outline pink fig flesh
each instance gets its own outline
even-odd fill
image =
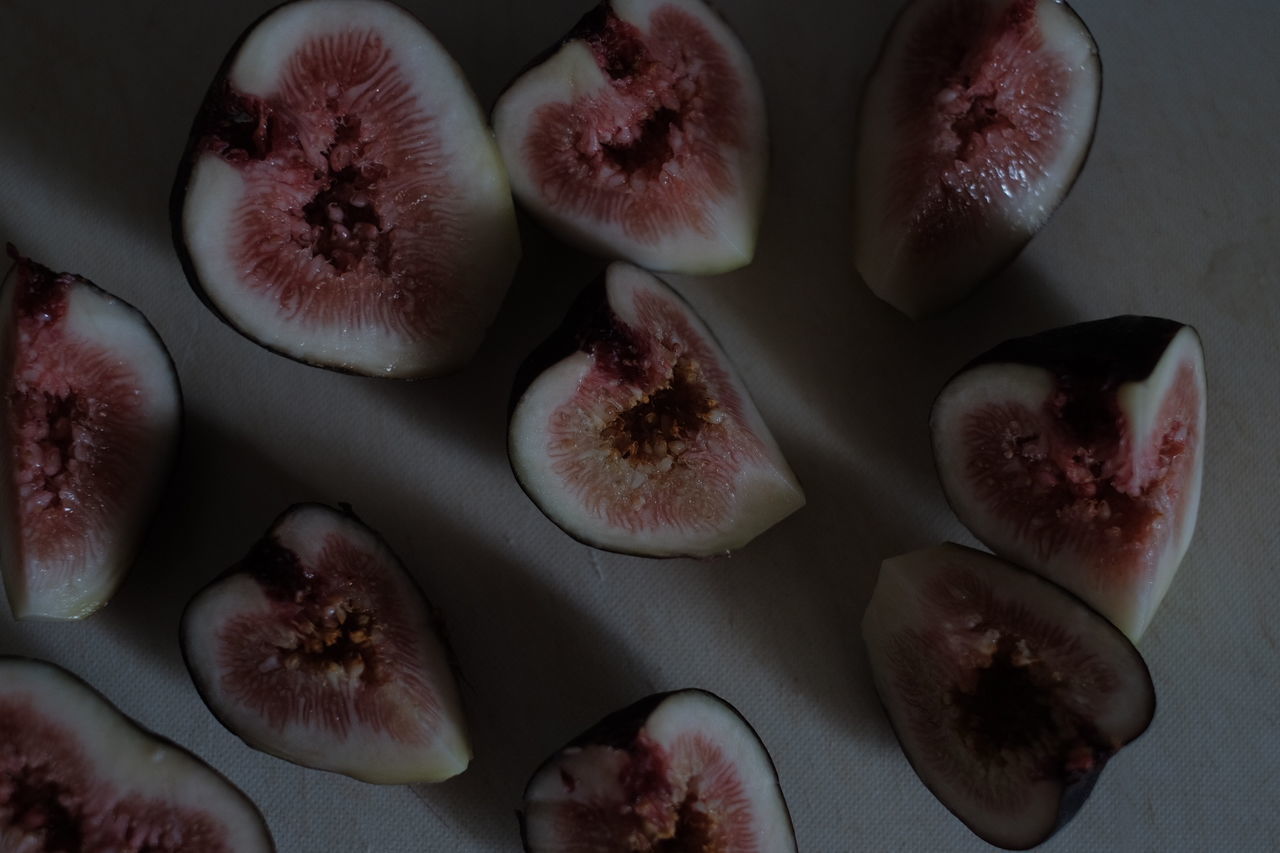
[[[268,348],[300,361],[362,374],[412,378],[455,370],[474,353],[514,274],[520,251],[508,183],[496,148],[461,71],[435,39],[411,14],[384,0],[299,0],[279,7],[252,26],[233,49],[196,118],[185,162],[174,189],[175,241],[197,293],[236,329]]]
[[[700,0],[616,0],[590,12],[551,55],[524,73],[500,98],[493,113],[496,136],[520,202],[552,228],[584,247],[652,269],[685,272],[719,272],[744,265],[752,259],[763,193],[767,145],[762,92],[744,48],[725,24]]]
[[[728,359],[687,303],[659,279],[629,264],[617,263],[607,269],[603,284],[588,289],[558,335],[531,359],[526,372],[536,374],[513,408],[508,447],[516,477],[535,503],[562,528],[585,543],[609,550],[649,556],[709,556],[738,548],[803,505],[803,492]]]
[[[33,660],[0,656],[0,850],[21,853],[48,851],[183,853],[266,853],[275,849],[261,814],[240,791],[194,755],[139,728],[85,683],[57,666]]]
[[[855,255],[859,272],[876,295],[912,317],[948,306],[1011,260],[1037,232],[1066,195],[1084,163],[1093,135],[1101,92],[1101,69],[1095,44],[1086,26],[1062,0],[911,0],[890,30],[862,98],[856,168]]]
[[[1,401],[5,451],[0,456],[0,557],[9,604],[17,618],[79,619],[107,603],[133,561],[175,456],[181,409],[177,374],[160,338],[138,310],[79,276],[54,272],[9,249],[15,261],[0,294],[0,348],[7,390]]]
[[[606,718],[551,758],[537,771],[527,786],[520,820],[527,853],[569,853],[580,850],[624,850],[651,853],[686,851],[692,853],[787,853],[796,850],[793,828],[773,763],[756,733],[739,713],[720,698],[698,689],[651,696]]]
[[[938,396],[931,419],[935,454],[943,487],[960,520],[996,553],[1042,574],[1080,596],[1136,640],[1149,625],[1190,544],[1196,520],[1202,475],[1206,396],[1203,356],[1195,330],[1174,321],[1147,317],[1118,317],[1058,329],[999,345],[956,375]]]
[[[319,505],[301,504],[287,510],[242,561],[191,599],[182,620],[182,646],[193,680],[215,716],[251,746],[305,766],[337,772],[375,783],[437,782],[464,771],[472,757],[449,658],[426,598],[384,541],[352,515]]]
[[[885,560],[862,625],[876,687],[906,756],[925,785],[967,826],[989,843],[1010,849],[1028,849],[1046,840],[1081,808],[1108,760],[1145,731],[1155,712],[1155,694],[1147,667],[1129,640],[1105,619],[1056,585],[983,552],[948,544]]]

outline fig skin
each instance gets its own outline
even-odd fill
[[[116,485],[121,493],[105,503],[103,490],[111,485],[100,476],[120,450],[94,456],[85,484],[99,487],[90,503],[113,516],[104,531],[106,541],[93,539],[94,530],[81,530],[80,547],[91,550],[77,579],[56,589],[32,589],[26,574],[28,558],[18,498],[0,498],[6,520],[0,526],[0,567],[5,577],[6,597],[15,619],[38,621],[76,621],[86,618],[108,604],[136,562],[164,494],[171,483],[181,443],[185,405],[176,365],[158,332],[139,308],[82,276],[71,273],[58,273],[20,254],[11,243],[5,247],[14,264],[2,280],[5,288],[0,294],[10,315],[0,320],[0,341],[6,372],[14,369],[17,357],[19,311],[6,289],[19,287],[21,275],[54,281],[35,284],[41,294],[51,294],[56,282],[63,282],[63,314],[48,325],[60,335],[70,328],[74,345],[106,350],[127,369],[129,381],[144,387],[131,389],[130,395],[145,402],[145,416],[130,425],[145,441],[134,447],[136,464],[144,444],[149,456],[145,478],[136,469]],[[0,475],[6,491],[13,488],[13,462],[7,421]],[[118,412],[105,425],[119,427],[127,416]],[[111,327],[128,325],[129,335],[116,337],[121,331]],[[90,300],[76,299],[77,289],[94,297]],[[77,370],[73,360],[71,365],[58,365],[59,370]],[[78,316],[86,328],[72,329]],[[62,378],[85,379],[72,373]],[[105,394],[111,390],[100,387],[95,391]],[[6,405],[4,418],[12,416]]]
[[[552,754],[532,773],[523,797],[525,805],[517,814],[523,847],[526,853],[541,853],[530,837],[530,822],[528,804],[540,777],[558,764],[563,757],[588,747],[603,746],[625,751],[637,748],[637,738],[654,712],[668,701],[693,698],[710,703],[731,713],[735,723],[754,740],[776,792],[776,817],[781,823],[774,835],[786,838],[785,847],[771,848],[760,853],[796,853],[794,823],[781,789],[777,767],[758,733],[741,712],[730,703],[713,692],[698,688],[685,688],[650,695],[606,716]]]
[[[387,379],[414,380],[443,376],[462,370],[476,353],[495,317],[521,257],[520,240],[505,170],[476,97],[458,64],[415,13],[393,0],[358,0],[367,7],[386,7],[406,16],[440,54],[445,65],[457,78],[465,106],[453,105],[455,113],[475,113],[453,121],[472,124],[481,131],[477,138],[492,149],[490,174],[485,175],[485,186],[459,187],[456,196],[479,195],[495,206],[480,213],[469,211],[471,218],[484,220],[483,225],[454,240],[455,245],[488,245],[479,262],[491,271],[502,268],[502,275],[472,276],[469,288],[460,288],[454,280],[424,296],[422,287],[415,298],[443,303],[439,290],[447,297],[461,292],[464,298],[451,303],[443,324],[453,324],[445,331],[424,336],[431,354],[403,352],[394,357],[380,355],[371,360],[357,349],[353,355],[325,350],[330,344],[308,340],[301,344],[287,337],[288,330],[273,344],[262,330],[251,330],[243,317],[239,322],[216,300],[211,287],[200,275],[184,221],[194,173],[215,112],[214,108],[245,45],[264,22],[291,7],[324,6],[326,0],[285,0],[253,20],[230,46],[202,99],[183,149],[169,197],[169,214],[172,242],[190,288],[204,306],[233,331],[266,350],[299,363],[344,374]],[[476,171],[462,168],[451,155],[440,157],[457,167],[454,171]],[[387,209],[404,214],[403,205],[388,201]],[[373,332],[385,332],[388,326],[368,323]],[[466,266],[476,258],[467,257],[455,266]],[[493,194],[488,184],[500,185],[501,191]],[[358,14],[352,16],[353,27],[362,21]],[[450,128],[441,129],[441,137],[450,137]]]
[[[1112,621],[1136,643],[1149,626],[1190,545],[1197,520],[1202,478],[1207,389],[1201,340],[1193,327],[1166,318],[1126,315],[1065,326],[1002,342],[969,362],[948,380],[935,399],[930,420],[935,464],[947,500],[958,518],[991,551],[1070,590]],[[1056,519],[1031,528],[1000,515],[996,506],[984,501],[969,469],[972,438],[962,443],[955,437],[967,407],[998,405],[1006,401],[1030,405],[1033,422],[1022,429],[1048,435],[1048,448],[1074,438],[1103,465],[1091,483],[1103,505],[1119,502],[1116,518],[1154,512],[1153,520],[1131,531],[1116,525],[1119,539],[1102,541],[1101,528],[1071,523],[1073,504],[1063,505]],[[1184,423],[1183,449],[1172,455],[1162,473],[1150,473],[1139,494],[1130,486],[1117,485],[1129,467],[1142,473],[1146,449],[1163,446],[1172,428],[1163,424],[1164,408],[1172,400],[1183,404],[1170,423]],[[1009,499],[1027,511],[1061,498],[1051,492]],[[1068,404],[1057,408],[1053,400],[1064,394]],[[1025,462],[1020,451],[1011,456],[1014,462]]]
[[[1049,839],[1072,819],[1088,799],[1108,761],[1147,730],[1156,712],[1156,695],[1146,663],[1128,638],[1077,596],[1041,577],[984,552],[950,543],[885,560],[862,622],[862,632],[878,697],[905,757],[926,788],[967,827],[986,842],[1008,850],[1031,849]],[[1033,660],[1013,667],[1045,665],[1037,656],[1047,646],[1056,657],[1052,696],[1060,698],[1058,707],[1082,720],[1078,707],[1087,704],[1108,722],[1104,729],[1091,727],[1100,720],[1087,721],[1036,766],[1037,778],[1025,780],[1032,804],[1045,794],[1034,789],[1052,779],[1058,786],[1055,818],[1037,827],[1017,826],[1015,820],[1026,816],[1004,813],[998,818],[970,811],[990,805],[960,800],[953,777],[959,772],[967,777],[961,787],[1006,771],[1016,758],[999,758],[997,771],[985,763],[980,771],[970,766],[939,768],[935,762],[956,760],[946,752],[955,736],[944,734],[934,742],[921,744],[902,708],[934,707],[940,701],[928,693],[944,683],[936,669],[982,674],[981,653],[969,649],[964,638],[983,624],[1015,635],[1025,644],[1016,622],[969,621],[991,615],[969,616],[969,609],[982,603],[952,591],[948,604],[959,609],[945,616],[924,604],[924,581],[899,580],[899,576],[922,575],[925,561],[947,566],[932,576],[961,568],[985,575],[986,590],[1013,620],[1047,625],[1046,637],[1021,648]],[[908,676],[929,682],[923,693],[907,694],[901,680],[892,680],[893,648],[904,632],[890,633],[895,622],[898,628],[950,631],[941,642],[946,654],[976,656],[979,661],[937,663],[943,654],[933,644],[927,671],[912,670]],[[1078,698],[1069,706],[1056,691],[1087,690],[1095,683],[1107,681],[1096,674],[1056,673],[1063,656],[1075,655],[1083,665],[1093,666],[1104,652],[1115,655],[1110,693],[1120,693],[1126,710],[1120,712]],[[1030,704],[1015,693],[990,700],[1001,703],[995,712],[1004,726],[1017,725],[1009,716]],[[972,746],[979,741],[976,727],[963,747],[966,761],[981,763]],[[893,595],[910,584],[911,603],[895,601]],[[941,732],[953,720],[930,717],[931,728]],[[1088,752],[1077,760],[1082,740]],[[979,797],[969,788],[960,788],[966,796]],[[1045,696],[1044,686],[1036,686],[1037,696]],[[904,617],[896,612],[912,607]],[[1104,638],[1110,649],[1097,645]]]
[[[370,784],[438,783],[465,771],[472,758],[471,743],[456,684],[462,680],[440,614],[382,535],[364,523],[346,503],[336,510],[322,503],[294,504],[280,514],[243,559],[230,567],[193,596],[182,616],[180,649],[194,686],[211,713],[228,730],[252,748],[304,767],[342,774]],[[297,736],[273,727],[258,708],[245,709],[237,697],[223,698],[214,695],[212,686],[216,675],[220,688],[229,671],[218,664],[218,673],[209,673],[199,659],[206,655],[197,645],[207,638],[194,627],[198,611],[203,599],[216,594],[221,586],[241,578],[258,586],[263,595],[275,579],[255,561],[264,543],[289,552],[295,566],[310,578],[322,573],[301,560],[294,550],[276,541],[276,532],[295,515],[320,512],[352,525],[396,564],[390,570],[398,573],[390,584],[400,586],[405,598],[415,598],[426,618],[426,623],[398,624],[380,618],[380,612],[373,612],[374,628],[384,629],[376,664],[401,676],[390,683],[379,680],[371,690],[401,686],[424,675],[436,677],[429,684],[432,708],[421,707],[420,696],[405,687],[410,696],[381,694],[375,701],[419,702],[409,712],[415,714],[437,713],[440,719],[432,730],[435,740],[397,743],[394,767],[385,759],[374,765],[369,757],[389,749],[386,739],[394,739],[386,723],[365,733],[365,722],[358,714],[346,721],[351,735],[328,751],[314,745],[333,735],[309,722],[298,720],[297,707],[291,708],[287,726],[310,726],[308,743],[300,745]],[[408,634],[413,634],[410,664],[392,660]],[[372,583],[355,593],[366,599],[377,595]],[[359,754],[349,742],[364,736],[366,751]],[[274,618],[272,614],[253,613],[265,622]],[[412,611],[398,614],[412,618]],[[414,607],[404,603],[405,612]],[[274,627],[284,627],[275,619]],[[291,690],[287,683],[280,690]]]
[[[600,550],[653,558],[721,556],[742,547],[804,505],[804,493],[725,352],[691,306],[662,280],[625,262],[616,262],[577,298],[560,327],[526,359],[517,373],[510,406],[508,456],[514,476],[528,496],[549,519],[577,541]],[[620,482],[606,463],[585,465],[567,472],[551,464],[550,442],[562,442],[561,460],[579,461],[590,455],[580,445],[597,441],[576,420],[569,438],[570,450],[563,451],[565,436],[556,434],[553,420],[565,410],[588,411],[604,419],[617,399],[605,398],[619,388],[627,392],[625,406],[614,413],[614,422],[649,403],[649,395],[677,390],[677,365],[687,356],[707,372],[694,380],[714,405],[722,404],[726,434],[705,442],[685,441],[703,456],[697,486],[690,486],[682,466],[670,465],[640,487],[646,509],[656,513],[652,519],[599,498]],[[725,479],[727,498],[719,515],[708,515],[714,502],[708,492],[708,477]],[[636,308],[643,297],[653,297],[666,313],[646,327]],[[685,347],[660,385],[653,374],[671,347]],[[605,391],[582,392],[603,377],[609,377]],[[564,376],[582,370],[575,386],[565,385]],[[685,326],[675,333],[663,325],[673,320]]]
[[[1011,210],[1007,218],[992,215],[1001,213],[1000,197],[989,194],[981,208],[953,216],[949,230],[973,228],[978,240],[968,253],[954,248],[956,234],[944,234],[940,242],[952,241],[934,257],[911,243],[905,223],[883,224],[890,191],[885,189],[891,166],[872,155],[880,135],[892,139],[888,150],[896,154],[906,131],[900,126],[882,129],[892,111],[888,105],[902,96],[897,90],[892,97],[876,89],[902,82],[903,72],[890,61],[904,58],[907,23],[921,24],[920,9],[933,4],[935,13],[945,4],[937,0],[906,0],[888,30],[861,93],[855,154],[854,253],[858,274],[875,295],[913,320],[951,307],[1010,265],[1045,226],[1073,188],[1085,168],[1094,141],[1103,88],[1103,68],[1097,44],[1084,19],[1064,0],[973,0],[969,5],[957,4],[956,9],[1002,6],[1002,13],[1019,3],[1032,9],[1032,16],[1049,7],[1064,17],[1055,27],[1072,28],[1090,47],[1089,59],[1071,73],[1073,88],[1090,85],[1082,76],[1091,76],[1092,109],[1081,116],[1072,115],[1057,134],[1071,141],[1083,136],[1058,186],[1049,193],[1039,185],[1031,193],[1039,209]],[[919,111],[937,111],[936,105],[918,106]],[[1028,196],[1029,188],[1021,185],[1022,196]],[[1051,157],[1047,164],[1052,169],[1057,161]],[[1004,202],[1014,208],[1019,199]],[[1082,134],[1072,121],[1086,128]]]
[[[229,830],[231,848],[221,848],[228,853],[273,853],[276,848],[262,812],[243,792],[217,770],[180,745],[144,727],[124,713],[99,691],[63,667],[39,659],[0,655],[0,704],[14,695],[21,701],[25,695],[35,697],[31,709],[40,716],[42,703],[50,703],[41,721],[67,735],[66,741],[39,740],[31,744],[35,750],[55,750],[90,765],[91,770],[102,772],[76,778],[66,791],[68,807],[80,797],[111,801],[112,796],[127,809],[151,806],[158,802],[187,812],[187,816],[204,814],[212,818],[214,824]],[[153,790],[147,790],[147,773],[165,781]],[[94,729],[79,732],[68,722],[79,715],[78,724]],[[132,786],[121,786],[141,770],[142,780]],[[117,760],[109,765],[103,764],[114,750]],[[55,763],[46,768],[56,775],[59,769]]]

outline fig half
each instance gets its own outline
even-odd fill
[[[951,305],[1014,258],[1065,197],[1084,163],[1093,136],[1101,93],[1101,68],[1096,44],[1081,18],[1062,0],[911,0],[893,24],[866,85],[860,111],[856,169],[854,248],[858,270],[875,295],[912,317]]]
[[[1147,667],[1132,643],[1108,621],[1057,586],[983,552],[948,544],[885,560],[864,618],[863,631],[876,687],[907,758],[925,784],[949,810],[987,842],[1009,849],[1028,849],[1046,840],[1082,807],[1109,758],[1145,731],[1155,712],[1155,694]]]
[[[723,21],[700,0],[608,0],[586,15],[550,55],[520,76],[497,101],[493,116],[495,131],[518,200],[549,227],[585,248],[656,270],[691,273],[723,272],[746,265],[753,257],[765,186],[767,143],[763,93],[745,49]]]
[[[471,755],[455,681],[437,622],[421,590],[383,540],[350,513],[315,504],[299,504],[284,512],[243,560],[191,599],[182,619],[182,649],[196,687],[216,717],[250,746],[305,766],[342,773],[364,781],[387,784],[442,781],[467,769]]]
[[[1148,626],[1191,541],[1198,509],[1202,474],[1206,399],[1203,357],[1198,336],[1191,327],[1161,318],[1124,316],[1064,327],[1006,342],[984,354],[951,379],[936,399],[931,418],[936,465],[945,493],[960,520],[993,551],[1066,587],[1112,620],[1136,642]]]
[[[561,330],[527,361],[525,375],[537,374],[514,406],[509,429],[509,451],[513,470],[522,487],[549,518],[581,542],[603,549],[646,556],[710,556],[740,547],[805,504],[802,490],[723,351],[687,303],[659,279],[630,264],[616,263],[580,297]]]
[[[729,703],[706,691],[692,689],[650,696],[604,719],[540,766],[526,787],[521,823],[527,853],[569,853],[590,850],[608,851],[718,853],[794,853],[796,846],[792,825],[774,765],[763,743],[747,721]]]
[[[311,364],[360,374],[409,378],[438,374],[461,367],[476,350],[514,274],[520,249],[508,181],[495,144],[461,70],[413,15],[384,0],[296,0],[267,13],[233,47],[200,108],[173,192],[174,239],[189,279],[205,303],[245,336],[282,355]]]
[[[14,262],[0,291],[0,357],[6,392],[0,396],[4,449],[0,454],[0,565],[10,606],[16,618],[80,619],[94,612],[111,598],[134,559],[174,461],[181,417],[181,396],[175,368],[158,334],[137,309],[79,276],[54,272],[7,247]]]
[[[275,850],[263,816],[244,794],[193,754],[140,728],[80,679],[57,666],[36,660],[0,656],[0,849],[7,853],[141,851],[152,853],[257,853]]]

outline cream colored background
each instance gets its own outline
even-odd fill
[[[1270,0],[1216,4],[1183,0],[1078,0],[1101,48],[1106,78],[1096,146],[1074,193],[1014,266],[956,310],[912,323],[877,301],[852,274],[847,241],[854,111],[859,87],[897,3],[723,0],[766,85],[775,150],[769,203],[756,263],[716,279],[672,279],[720,336],[808,491],[810,505],[726,562],[654,562],[595,552],[566,538],[526,500],[509,473],[504,451],[506,396],[516,367],[600,266],[525,223],[525,261],[483,350],[462,374],[406,385],[325,373],[266,353],[221,324],[190,293],[171,247],[166,198],[192,115],[226,48],[270,0],[67,2],[0,0],[0,237],[55,268],[81,272],[143,308],[175,356],[187,399],[186,437],[174,485],[140,561],[111,606],[84,624],[17,624],[0,612],[0,651],[46,657],[78,671],[132,715],[211,761],[263,807],[282,851],[517,851],[516,810],[525,779],[544,756],[605,713],[651,691],[696,685],[720,692],[752,720],[775,756],[803,851],[986,849],[921,786],[898,750],[872,690],[857,631],[880,559],[947,538],[971,541],[947,509],[933,474],[926,424],[932,395],[961,362],[1004,337],[1123,311],[1161,314],[1196,324],[1206,345],[1210,386],[1207,468],[1198,534],[1162,609],[1143,642],[1161,703],[1151,730],[1112,763],[1083,812],[1044,850],[1280,850],[1280,733],[1277,455],[1280,199],[1280,6]],[[294,766],[250,750],[213,720],[193,691],[177,649],[177,617],[191,593],[236,559],[287,503],[347,500],[396,547],[446,616],[465,675],[478,759],[464,776],[434,788],[378,788]],[[587,0],[409,2],[460,61],[487,108],[503,83],[576,20]]]

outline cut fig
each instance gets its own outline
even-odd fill
[[[987,554],[951,543],[885,560],[864,618],[863,631],[876,687],[907,758],[924,783],[950,811],[987,842],[1009,849],[1028,849],[1046,840],[1082,807],[1109,758],[1145,731],[1155,712],[1155,695],[1148,669],[1132,643],[1108,621],[1056,585]]]
[[[1206,400],[1203,355],[1194,329],[1167,319],[1125,316],[1064,327],[1002,344],[983,355],[950,380],[935,402],[932,417],[934,452],[943,488],[959,519],[993,551],[1066,587],[1112,620],[1136,642],[1148,626],[1189,545],[1195,525],[1201,485]]]
[[[606,718],[549,759],[533,776],[525,791],[521,825],[527,853],[567,853],[590,850],[609,851],[718,853],[785,853],[797,850],[792,825],[773,762],[754,729],[732,706],[711,693],[693,689],[650,696]]]
[[[911,0],[891,27],[865,89],[860,112],[856,170],[854,249],[858,270],[875,295],[912,317],[951,305],[1014,258],[1063,200],[1083,166],[1093,135],[1101,95],[1101,69],[1096,44],[1083,22],[1063,0]]]
[[[383,0],[296,0],[267,13],[233,47],[198,113],[173,195],[174,239],[190,282],[207,305],[245,336],[282,355],[316,365],[360,374],[409,378],[438,374],[460,368],[476,350],[514,275],[520,249],[508,181],[494,141],[460,69],[416,17]]]
[[[688,304],[659,279],[629,264],[614,263],[602,280],[585,291],[561,330],[528,360],[524,373],[536,375],[514,407],[509,430],[509,452],[515,475],[529,496],[550,519],[581,542],[603,549],[646,556],[710,556],[740,547],[805,504],[802,490],[722,350]]]
[[[0,353],[7,392],[0,396],[5,452],[0,453],[0,565],[11,610],[17,618],[80,619],[94,612],[111,598],[133,561],[174,461],[181,416],[181,396],[174,366],[156,331],[138,310],[79,276],[54,272],[7,248],[15,262],[0,291]]]
[[[140,728],[80,679],[51,663],[0,656],[0,849],[8,853],[142,851],[150,853],[255,853],[275,850],[261,813],[238,789],[193,754]]]
[[[424,595],[384,541],[350,513],[315,504],[299,504],[284,512],[243,560],[191,599],[182,619],[182,648],[189,670],[202,697],[219,720],[252,747],[305,766],[342,773],[364,781],[387,784],[442,781],[467,769],[471,754],[454,677],[437,622]]]
[[[608,0],[586,15],[550,55],[520,76],[497,101],[493,116],[495,131],[518,200],[549,227],[587,249],[663,272],[719,273],[746,265],[753,257],[763,199],[767,161],[767,137],[762,89],[743,46],[722,20],[700,0]]]

